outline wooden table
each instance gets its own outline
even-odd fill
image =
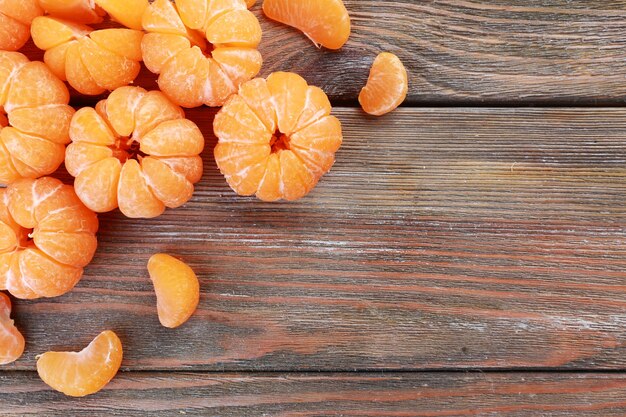
[[[75,290],[61,298],[15,303],[16,322],[28,341],[24,357],[0,372],[0,415],[83,415],[340,416],[626,416],[626,108],[626,3],[621,0],[345,0],[353,21],[353,37],[341,52],[318,51],[297,31],[267,21],[255,6],[264,28],[264,76],[275,70],[295,70],[330,94],[346,138],[333,170],[305,200],[290,204],[267,204],[233,195],[214,165],[211,125],[214,111],[203,108],[186,112],[207,134],[206,172],[191,203],[153,220],[128,220],[116,213],[101,215],[100,251]],[[45,386],[34,373],[36,355],[50,349],[79,349],[103,329],[114,329],[124,341],[123,371],[101,393],[82,399],[69,399]],[[199,311],[186,325],[174,331],[159,326],[153,290],[145,267],[151,253],[169,251],[188,262],[199,274],[202,290]],[[366,117],[355,100],[376,54],[384,49],[399,54],[410,72],[410,92],[405,107],[383,118]],[[154,81],[144,73],[139,84],[154,88]]]

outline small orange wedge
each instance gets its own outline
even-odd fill
[[[104,16],[108,13],[112,20],[116,21],[127,27],[132,29],[141,30],[141,20],[143,13],[148,5],[148,0],[38,0],[41,7],[51,16],[67,20],[72,22],[86,24],[96,24],[102,22]]]
[[[359,101],[365,112],[372,115],[381,116],[395,110],[406,98],[408,91],[408,81],[407,72],[404,66],[398,57],[390,53],[381,53],[376,58],[371,68],[369,78],[366,85],[362,90],[359,96]]]
[[[47,352],[39,356],[37,362],[37,371],[41,379],[52,388],[69,396],[80,397],[96,393],[104,387],[117,373],[121,365],[123,354],[121,341],[113,331],[108,330],[99,334],[89,345],[79,352]]]
[[[264,14],[269,18],[299,29],[315,44],[334,50],[339,49],[346,43],[350,35],[351,27],[349,14],[342,0],[264,0],[263,5]]]
[[[185,263],[167,254],[155,254],[150,258],[147,266],[157,297],[157,308],[159,319],[162,325],[169,328],[175,328],[186,322],[195,311],[199,302],[199,282],[193,270]]]
[[[217,164],[231,188],[241,195],[255,195],[263,201],[296,200],[305,196],[314,188],[322,176],[330,170],[335,160],[335,154],[342,142],[341,122],[331,114],[331,105],[325,93],[317,87],[309,86],[303,78],[293,73],[277,72],[264,79],[257,78],[242,85],[238,94],[231,97],[214,118],[214,131],[219,140],[214,152]]]
[[[0,50],[11,51],[17,51],[27,42],[30,37],[30,24],[34,18],[43,14],[43,10],[39,6],[37,0],[0,0]]]
[[[11,303],[9,298],[5,293],[0,293],[0,365],[4,365],[16,361],[22,354],[24,350],[25,344],[24,338],[17,328],[15,327],[14,322],[10,317],[11,309]]]

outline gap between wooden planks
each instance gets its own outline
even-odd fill
[[[105,327],[115,330],[125,343],[125,370],[314,370],[324,371],[382,369],[625,369],[626,215],[626,147],[626,109],[402,109],[383,119],[367,118],[358,109],[337,108],[334,113],[343,121],[345,141],[332,171],[307,198],[292,204],[267,204],[233,194],[214,165],[211,150],[215,142],[210,129],[213,112],[203,109],[187,111],[207,136],[205,175],[191,203],[154,220],[128,220],[115,213],[101,215],[100,249],[81,282],[71,293],[57,299],[16,302],[15,317],[28,342],[25,355],[7,370],[33,370],[38,352],[83,346]],[[198,314],[178,330],[163,329],[158,323],[153,290],[145,269],[148,257],[156,251],[169,252],[187,261],[200,276],[202,292]]]
[[[18,373],[0,374],[0,408],[3,416],[24,416],[36,414],[50,416],[137,416],[146,414],[195,416],[218,415],[222,417],[237,416],[307,417],[317,416],[424,417],[474,415],[521,416],[577,416],[620,417],[626,414],[626,374],[586,374],[568,373],[540,374],[463,373],[339,374],[245,374],[204,373],[135,373],[120,374],[96,396],[72,401],[45,386],[34,373]]]

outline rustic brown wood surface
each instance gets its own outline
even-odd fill
[[[212,160],[211,112],[203,108],[186,112],[208,136],[205,175],[191,203],[153,220],[127,220],[116,213],[101,215],[100,249],[81,282],[71,293],[56,299],[16,303],[16,318],[29,343],[25,355],[8,369],[33,370],[35,355],[46,350],[82,346],[103,328],[112,328],[122,336],[126,349],[124,368],[138,370],[303,370],[501,368],[623,369],[626,362],[625,348],[626,282],[626,182],[625,151],[626,109],[402,109],[387,118],[368,118],[357,109],[339,108],[335,113],[343,121],[345,140],[334,169],[307,198],[295,203],[266,204],[233,195]],[[174,331],[158,326],[154,293],[145,267],[150,254],[159,251],[169,252],[188,262],[200,276],[202,291],[199,312],[184,326]]]
[[[626,98],[626,3],[622,0],[393,0],[344,0],[352,16],[353,36],[340,52],[318,50],[298,31],[264,19],[258,3],[255,9],[264,29],[262,76],[278,70],[296,71],[328,93],[343,124],[345,140],[334,167],[310,196],[296,203],[267,204],[232,194],[213,163],[212,109],[187,110],[206,135],[205,174],[191,203],[154,220],[125,220],[118,212],[101,215],[100,251],[75,290],[59,299],[15,302],[14,316],[28,343],[24,357],[0,370],[0,415],[83,415],[356,416],[626,416],[626,316],[626,109],[620,109]],[[83,400],[68,399],[46,388],[34,372],[36,355],[51,349],[78,349],[106,327],[118,332],[125,346],[123,372],[101,393]],[[199,310],[188,323],[176,330],[162,329],[157,320],[154,293],[144,265],[157,250],[174,254],[189,263],[200,276],[202,292]],[[376,54],[384,49],[400,56],[409,70],[410,88],[405,107],[383,118],[366,117],[357,107],[356,98]],[[155,78],[144,70],[136,84],[156,89]],[[31,43],[24,50],[33,60],[42,56]],[[97,100],[73,99],[76,106]]]
[[[60,394],[50,390],[32,373],[0,374],[0,410],[10,410],[2,415],[29,415],[37,413],[47,416],[134,416],[138,415],[209,416],[229,417],[242,416],[303,417],[328,416],[396,417],[479,416],[531,417],[542,416],[623,417],[626,413],[626,376],[613,374],[465,374],[461,373],[389,374],[264,374],[166,373],[122,373],[96,396],[69,401]]]
[[[322,87],[335,102],[353,105],[368,76],[370,65],[380,51],[395,52],[408,68],[410,87],[406,105],[433,104],[507,104],[514,105],[538,103],[573,105],[622,105],[626,99],[626,67],[623,63],[626,58],[626,8],[623,0],[528,0],[521,2],[510,0],[344,0],[352,18],[352,36],[341,51],[317,50],[306,37],[296,30],[269,20],[262,15],[260,0],[254,8],[263,28],[263,40],[260,47],[264,60],[263,77],[277,70],[297,71],[311,83]],[[145,69],[137,80],[137,84],[152,89],[157,88],[154,76]],[[31,43],[24,50],[29,56],[38,57],[43,56]]]

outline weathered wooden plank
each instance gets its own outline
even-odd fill
[[[403,109],[380,120],[366,117],[359,110],[341,108],[335,112],[343,120],[345,140],[334,169],[307,198],[292,204],[267,204],[248,198],[234,196],[212,162],[211,112],[202,109],[187,112],[207,133],[206,172],[191,203],[154,220],[128,220],[115,213],[101,216],[100,249],[77,288],[59,299],[15,302],[16,321],[27,337],[27,351],[21,360],[5,369],[33,370],[35,355],[50,349],[81,347],[106,327],[119,333],[125,345],[124,369],[301,370],[507,368],[625,369],[626,354],[626,208],[626,109]],[[189,262],[200,276],[202,292],[198,313],[177,331],[160,327],[156,316],[155,299],[145,266],[151,253],[167,251]]]
[[[105,389],[96,395],[80,399],[69,399],[45,386],[34,373],[0,373],[0,408],[2,415],[91,416],[191,415],[296,417],[329,416],[427,417],[444,416],[501,416],[506,417],[539,416],[596,416],[601,417],[626,415],[626,374],[487,374],[435,373],[411,374],[224,374],[186,373],[132,373],[120,373]]]
[[[344,0],[352,16],[353,34],[347,45],[339,52],[318,49],[305,37],[295,30],[269,20],[261,13],[260,0],[255,8],[265,34],[260,48],[265,60],[262,76],[278,70],[297,71],[310,82],[323,88],[333,100],[353,103],[366,80],[372,60],[380,51],[391,51],[400,56],[409,71],[411,85],[406,105],[443,103],[456,104],[464,103],[515,104],[545,103],[576,104],[622,104],[626,96],[626,67],[622,64],[626,56],[626,45],[623,35],[626,31],[626,11],[622,0],[530,0],[521,2],[510,0],[484,0],[478,1],[456,0],[396,0],[390,1]],[[136,82],[146,88],[156,88],[155,77],[145,70]],[[42,56],[31,43],[25,50],[30,56]]]

